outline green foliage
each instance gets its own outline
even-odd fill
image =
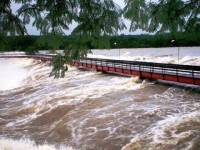
[[[21,6],[17,11],[16,15],[11,8],[11,0],[1,0],[0,7],[0,32],[4,35],[17,35],[18,37],[15,42],[11,39],[16,37],[9,38],[8,42],[13,41],[11,45],[5,44],[5,39],[0,36],[1,49],[18,50],[22,50],[28,53],[34,53],[34,49],[64,49],[64,55],[62,59],[67,63],[71,64],[72,60],[76,59],[80,59],[87,56],[91,48],[127,47],[148,47],[169,46],[169,38],[178,39],[180,44],[185,45],[196,44],[196,41],[182,39],[177,36],[181,30],[192,34],[200,32],[200,4],[198,0],[184,1],[186,0],[160,0],[156,2],[152,1],[138,0],[125,0],[126,7],[123,10],[111,0],[13,0],[12,2],[15,3],[21,4]],[[171,36],[170,37],[164,36],[153,38],[145,36],[139,38],[135,37],[128,37],[122,36],[113,40],[109,36],[115,36],[120,31],[126,28],[122,19],[122,15],[131,21],[130,31],[134,31],[137,29],[141,29],[149,32],[158,33],[164,33],[169,32]],[[34,39],[18,36],[20,35],[28,35],[25,26],[30,23],[31,19],[33,19],[33,25],[39,30],[42,36],[40,38]],[[53,63],[54,68],[57,68],[52,72],[56,77],[60,77],[57,73],[63,74],[63,62],[59,56],[55,60],[59,61]],[[70,39],[63,38],[64,30],[68,30],[71,23],[75,21],[78,25],[72,32]],[[186,44],[180,42],[186,40]],[[113,42],[118,44],[113,46]]]
[[[64,77],[65,73],[65,71],[68,69],[64,67],[64,65],[65,61],[63,56],[59,54],[55,56],[54,57],[54,58],[52,62],[52,64],[53,68],[49,76],[54,76],[54,78],[57,78]]]
[[[200,33],[183,33],[179,32],[181,33],[175,33],[173,38],[176,42],[176,45],[172,45],[171,40],[172,40],[171,35],[172,34],[165,34],[147,35],[123,35],[110,37],[111,48],[138,48],[163,47],[182,46],[200,46]],[[115,42],[116,44],[116,45],[114,44]]]
[[[71,1],[59,0],[40,0],[36,1],[32,0],[25,0],[27,1],[21,0],[16,0],[14,1],[22,4],[21,8],[17,11],[19,16],[23,17],[23,19],[22,19],[24,23],[30,23],[30,17],[34,18],[34,20],[33,24],[37,29],[41,31],[41,34],[53,33],[54,34],[64,34],[63,29],[68,29],[68,25],[72,22],[72,17],[74,12],[72,6],[74,5],[69,2]]]
[[[36,1],[32,0],[13,0],[17,3],[22,4],[21,8],[17,11],[18,16],[22,17],[21,22],[24,25],[30,23],[30,19],[34,18],[33,25],[45,36],[43,36],[37,40],[36,45],[39,47],[47,47],[53,49],[57,49],[61,47],[65,48],[65,54],[64,58],[66,63],[71,63],[73,59],[79,59],[86,56],[89,51],[88,46],[109,47],[109,38],[101,38],[110,35],[118,34],[116,33],[126,27],[121,19],[122,11],[112,0],[101,0],[103,1],[95,0],[72,0],[68,1],[64,0],[40,0]],[[72,35],[73,42],[71,43],[65,42],[60,35],[64,35],[64,30],[69,29],[69,25],[72,21],[77,22],[78,26],[73,30]],[[54,68],[62,70],[61,65],[54,63]],[[59,72],[54,70],[56,77]],[[60,59],[54,59],[59,61]]]
[[[24,50],[26,53],[26,55],[32,55],[38,52],[38,50],[36,50],[34,46],[30,46],[28,47]]]
[[[43,47],[47,46],[48,48],[46,49],[58,50],[59,48],[64,46],[65,40],[66,40],[64,36],[60,35],[51,34],[47,34],[42,36],[41,36],[37,39],[36,44],[38,47]]]
[[[101,35],[110,35],[117,34],[117,32],[125,28],[125,26],[121,18],[120,18],[122,14],[122,10],[111,0],[101,0],[103,1],[95,0],[86,1],[88,0],[84,1],[80,1],[80,10],[78,14],[76,16],[76,21],[78,22],[78,26],[76,27],[72,33],[72,34],[86,36],[92,36],[97,37]]]
[[[6,41],[6,36],[4,36],[4,35],[0,33],[0,51],[4,51],[5,50],[5,46],[7,42]]]
[[[148,4],[144,1],[146,0],[127,0],[125,1],[126,5],[124,9],[124,17],[130,20],[131,20],[130,31],[135,31],[137,29],[147,30],[148,26],[149,19],[149,15],[147,9],[148,11]]]
[[[175,32],[185,31],[189,32],[194,31],[199,31],[200,24],[199,19],[200,21],[200,4],[198,0],[185,1],[183,0],[161,0],[157,2],[151,1],[147,3],[145,0],[125,0],[126,6],[124,10],[125,11],[124,15],[127,19],[131,20],[131,23],[130,30],[135,30],[139,28],[149,32],[155,32],[159,33],[170,32],[173,37]]]
[[[105,43],[101,42],[95,42],[98,44],[92,44],[93,40],[89,39],[80,40],[75,38],[72,38],[72,36],[63,36],[59,38],[64,42],[62,43],[59,41],[57,42],[61,44],[56,44],[57,46],[53,48],[55,49],[60,49],[65,50],[65,53],[66,59],[69,59],[69,64],[71,63],[73,59],[79,59],[87,56],[87,52],[88,53],[92,52],[89,50],[93,49],[116,48],[130,48],[163,47],[167,47],[172,46],[171,44],[171,40],[172,40],[171,36],[168,32],[168,34],[144,35],[119,35],[103,37],[99,37],[103,39],[106,38]],[[22,51],[26,51],[26,52],[31,54],[33,52],[28,52],[33,50],[35,51],[40,50],[50,50],[54,49],[47,44],[43,44],[39,45],[36,43],[39,41],[43,43],[39,40],[45,38],[41,36],[10,36],[8,37],[4,36],[0,37],[0,42],[6,43],[1,45],[5,47],[1,50],[8,51],[16,51],[14,50]],[[173,39],[174,39],[178,42],[179,46],[200,46],[200,32],[195,33],[193,32],[180,32],[175,34]],[[53,40],[52,40],[48,42],[52,42],[51,44],[55,41]],[[105,45],[107,41],[109,41],[107,44],[109,45]],[[68,58],[72,56],[74,57],[72,58]],[[80,51],[81,52],[77,52],[75,51]]]
[[[12,12],[11,7],[11,1],[9,0],[2,0],[0,4],[0,33],[4,34],[5,35],[9,34],[12,35],[20,34],[23,35],[27,33],[25,26],[25,25],[19,17],[19,16],[16,15]]]
[[[37,36],[7,36],[5,39],[7,44],[5,45],[5,49],[3,50],[8,51],[16,51],[14,50],[21,51],[27,51],[31,49],[36,50],[37,50],[35,43],[36,41]]]

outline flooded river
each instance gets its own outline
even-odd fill
[[[173,84],[165,82],[156,81],[142,80],[137,77],[129,77],[112,74],[106,74],[92,70],[82,70],[72,67],[65,73],[65,78],[55,79],[49,76],[51,69],[48,63],[44,63],[39,61],[28,59],[0,59],[0,150],[39,150],[73,150],[135,150],[177,150],[181,149],[188,150],[196,150],[200,149],[200,89],[198,86]],[[89,54],[90,57],[144,61],[185,64],[194,65],[200,65],[200,47],[194,47],[192,48],[183,48],[179,49],[179,58],[177,54],[177,48],[159,49],[121,49],[98,51],[100,50],[93,50],[93,54]]]

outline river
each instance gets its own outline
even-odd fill
[[[48,65],[50,64],[34,60],[28,59],[0,59],[0,150],[10,149],[11,150],[58,150],[126,150],[177,150],[181,149],[190,150],[198,150],[200,146],[200,87],[196,86],[158,81],[141,80],[137,77],[130,77],[113,74],[106,74],[92,70],[82,70],[72,67],[65,73],[65,78],[57,79],[48,76],[52,68]],[[179,48],[161,48],[139,49],[92,50],[93,54],[89,54],[88,57],[130,60],[184,64],[191,65],[200,65],[200,47],[183,47]]]

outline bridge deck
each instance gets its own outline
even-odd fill
[[[54,55],[41,54],[31,55],[18,55],[14,54],[16,55],[10,54],[12,55],[4,54],[6,55],[1,54],[0,57],[1,58],[30,58],[43,61],[53,61],[53,57]]]
[[[95,69],[101,71],[106,71],[115,72],[132,75],[140,76],[146,78],[158,79],[171,81],[185,83],[189,84],[200,85],[200,66],[182,65],[170,64],[158,63],[146,62],[132,61],[116,60],[102,59],[90,58],[86,58],[88,59],[83,59],[78,61],[74,61],[75,66],[79,67],[83,67]]]
[[[138,76],[145,78],[158,79],[177,82],[190,84],[199,85],[200,87],[200,66],[184,65],[168,64],[160,63],[144,62],[134,61],[114,60],[106,59],[86,58],[88,59],[76,60],[74,61],[74,65],[78,67],[82,67],[94,69],[101,71],[107,71],[120,73]],[[38,54],[36,55],[0,55],[0,58],[31,58],[40,60],[45,61],[53,61],[53,55],[50,55]]]

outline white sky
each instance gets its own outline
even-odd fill
[[[130,22],[129,20],[125,20],[124,18],[124,22],[127,27],[128,28],[124,30],[119,32],[118,34],[127,34],[125,35],[132,34],[143,34],[147,33],[147,32],[140,30],[138,30],[134,32],[129,32]],[[26,25],[28,32],[31,35],[39,35],[40,33],[36,28],[32,26],[32,23],[28,24],[30,25]],[[76,26],[77,25],[76,23],[72,23],[69,27],[70,28],[69,30],[65,30],[65,34],[68,35],[71,33]],[[124,1],[125,0],[112,0],[122,8],[125,6]],[[12,4],[12,6],[11,6],[14,12],[21,6],[18,4]]]

